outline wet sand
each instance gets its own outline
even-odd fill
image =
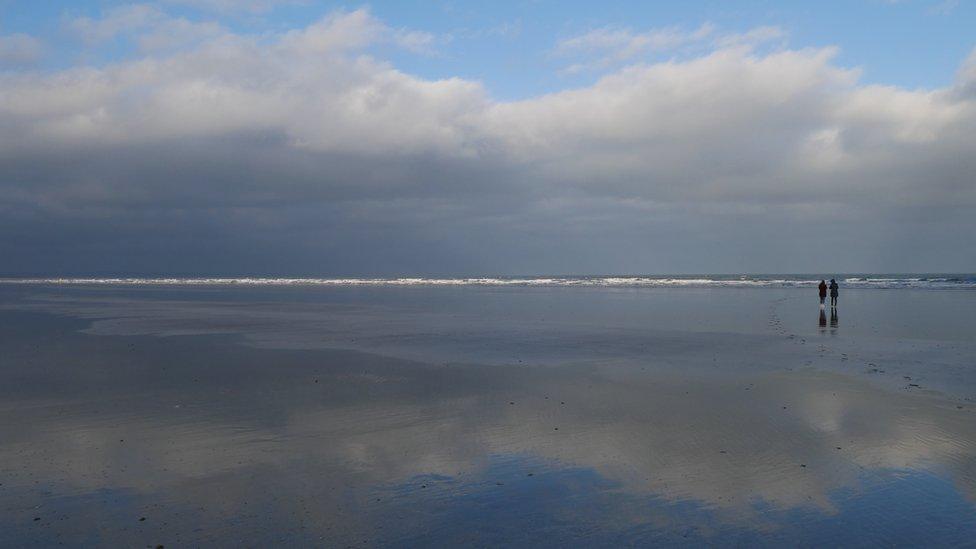
[[[38,286],[0,290],[0,546],[93,545],[154,546],[299,544],[337,546],[430,545],[610,545],[661,543],[691,545],[967,545],[976,537],[976,333],[973,292],[845,291],[837,320],[820,326],[815,296],[803,290],[674,289],[636,290],[504,288],[287,289],[73,288]]]

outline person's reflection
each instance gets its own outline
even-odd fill
[[[831,334],[836,336],[838,325],[838,315],[836,309],[832,308],[831,310],[830,321]]]
[[[827,324],[827,319],[825,310],[822,306],[819,313],[819,326],[821,331],[825,331]]]

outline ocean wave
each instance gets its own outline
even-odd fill
[[[756,288],[771,287],[778,288],[813,287],[819,283],[819,278],[799,276],[744,276],[675,276],[671,277],[651,276],[521,277],[432,278],[414,277],[388,278],[281,278],[259,277],[219,278],[12,278],[0,279],[0,284],[53,285],[176,286],[488,286],[563,287],[700,287]],[[888,289],[901,288],[934,289],[976,289],[976,275],[903,276],[885,275],[853,275],[839,278],[843,287]]]

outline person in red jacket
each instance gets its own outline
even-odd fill
[[[822,307],[824,306],[828,287],[824,280],[821,280],[818,287],[819,291],[820,303]]]

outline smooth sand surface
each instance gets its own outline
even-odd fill
[[[0,546],[93,545],[134,546],[239,545],[609,545],[663,543],[697,545],[967,545],[976,539],[976,389],[973,292],[846,291],[836,319],[821,325],[816,295],[805,290],[504,288],[282,289],[162,289],[22,287],[0,293]]]

